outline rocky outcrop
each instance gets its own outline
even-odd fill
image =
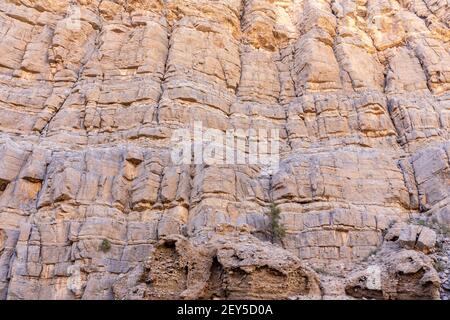
[[[440,299],[439,289],[440,285],[440,279],[432,264],[432,260],[423,254],[412,250],[403,250],[394,253],[380,252],[381,259],[380,264],[372,264],[364,270],[352,274],[347,281],[346,292],[349,295],[356,298],[379,299]]]
[[[205,242],[198,239],[188,240],[182,236],[164,238],[155,247],[148,260],[144,265],[140,265],[128,274],[120,277],[113,287],[114,294],[116,299],[253,299],[321,298],[321,292],[317,275],[309,268],[301,264],[298,258],[272,245],[266,244],[247,234],[227,234],[222,236],[220,232]]]
[[[387,241],[399,246],[376,265],[395,281],[382,278],[380,290],[363,287],[357,297],[390,298],[436,298],[432,255],[446,256],[438,247],[447,240],[445,229],[450,226],[450,8],[446,0],[222,0],[218,1],[198,0],[3,0],[0,9],[0,298],[7,299],[218,298],[301,298],[316,294],[316,279],[307,265],[319,271],[323,296],[355,297],[340,280],[366,266],[367,259]],[[262,164],[174,164],[171,158],[173,133],[178,129],[193,130],[195,121],[223,133],[228,129],[280,130],[279,170],[272,171]],[[269,221],[264,213],[272,202],[278,205],[287,232],[280,249],[274,249],[265,236]],[[185,253],[189,251],[206,270],[201,276]],[[427,219],[427,226],[409,226],[411,219]],[[395,222],[407,223],[395,232]],[[219,225],[233,231],[218,232]],[[447,258],[440,275],[449,267]],[[172,273],[161,271],[166,264]],[[340,283],[329,290],[325,286]]]

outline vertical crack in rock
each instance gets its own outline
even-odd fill
[[[169,65],[169,59],[171,47],[171,39],[173,31],[173,26],[169,22],[167,18],[167,11],[170,10],[166,8],[164,2],[164,10],[165,14],[164,17],[166,25],[167,31],[167,51],[164,63],[164,69],[160,82],[160,95],[157,101],[156,105],[155,114],[153,118],[154,122],[155,120],[158,125],[160,122],[159,116],[161,100],[163,99],[164,92],[165,90],[164,86],[166,79],[168,71]]]
[[[62,100],[55,108],[46,122],[42,129],[38,130],[40,134],[41,138],[46,136],[51,122],[64,107],[65,104],[68,100],[70,96],[77,87],[78,86],[86,66],[90,61],[95,52],[99,51],[100,42],[100,38],[102,34],[103,26],[101,20],[100,9],[101,3],[102,5],[103,0],[99,0],[97,8],[97,13],[100,18],[100,28],[97,32],[94,41],[95,46],[91,49],[90,53],[86,54],[80,61],[80,66],[77,72],[77,74],[72,86],[68,89],[68,93]],[[64,19],[68,19],[67,15]]]

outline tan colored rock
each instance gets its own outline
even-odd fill
[[[446,0],[359,1],[337,0],[219,0],[72,1],[10,0],[0,1],[0,299],[214,298],[331,298],[437,298],[435,273],[426,254],[435,255],[434,248],[443,231],[404,224],[411,216],[435,220],[444,228],[450,223],[449,133],[450,123],[450,9]],[[170,159],[172,135],[177,128],[192,129],[195,120],[212,129],[279,129],[280,139],[280,169],[271,173],[262,165],[174,165]],[[384,247],[392,247],[376,263],[388,278],[364,280],[363,293],[353,294],[359,278],[346,289],[341,277],[369,267],[367,260]],[[271,202],[276,202],[288,234],[279,243],[287,252],[265,242],[268,224],[265,213]],[[326,271],[319,281],[304,264]],[[227,273],[228,291],[217,275],[218,271]],[[155,280],[156,288],[142,282],[142,275]],[[200,266],[190,270],[190,254]],[[102,242],[110,243],[109,250],[102,250]],[[318,283],[328,287],[318,294]],[[164,268],[165,264],[175,272],[171,275]],[[244,273],[249,281],[239,280]]]
[[[421,229],[419,237],[416,245],[418,249],[426,253],[433,251],[436,244],[436,240],[437,240],[436,234],[432,229],[425,227]]]
[[[301,264],[297,258],[279,248],[271,246],[262,246],[258,239],[246,235],[238,235],[215,236],[206,243],[197,244],[182,237],[170,237],[162,239],[156,246],[145,266],[139,266],[128,275],[120,277],[113,287],[115,299],[210,299],[214,298],[229,299],[259,299],[304,297],[320,297],[320,290],[317,277],[314,272]]]
[[[385,253],[383,257],[383,264],[377,265],[371,265],[363,271],[357,272],[349,277],[346,287],[346,293],[357,298],[383,299],[398,300],[431,299],[439,299],[439,286],[440,282],[438,274],[434,269],[431,263],[431,259],[419,252],[407,250],[391,253]]]
[[[408,249],[417,249],[426,253],[433,251],[436,241],[436,233],[432,230],[430,228],[418,225],[407,225],[401,229],[398,238],[400,245]]]

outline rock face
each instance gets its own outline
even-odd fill
[[[440,297],[439,290],[440,279],[438,274],[433,267],[432,262],[430,258],[418,252],[409,250],[392,253],[388,252],[381,252],[382,260],[380,261],[381,265],[375,264],[362,271],[357,272],[349,277],[346,289],[347,294],[354,297],[359,298],[390,299],[437,299]]]
[[[301,265],[297,258],[281,249],[265,245],[251,235],[223,235],[219,233],[207,242],[193,244],[181,236],[165,238],[156,245],[149,261],[127,274],[119,278],[113,287],[114,294],[116,299],[215,299],[275,299],[303,297],[316,298],[322,296],[317,275],[311,270]]]
[[[318,298],[439,298],[439,283],[433,255],[447,254],[439,245],[448,241],[450,222],[450,3],[444,0],[222,0],[2,0],[0,10],[0,299],[17,299]],[[279,170],[271,171],[259,164],[214,165],[198,164],[175,165],[171,159],[173,133],[178,129],[193,129],[195,121],[224,133],[228,129],[280,130]],[[268,222],[265,212],[271,203],[277,204],[288,233],[279,244],[271,245],[265,236]],[[426,222],[427,226],[411,222],[411,218]],[[375,262],[367,261],[377,251]]]

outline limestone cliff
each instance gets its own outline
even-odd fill
[[[84,299],[255,298],[312,299],[319,298],[448,299],[450,287],[448,276],[450,244],[450,1],[440,0],[0,0],[0,299]],[[171,160],[171,141],[174,130],[192,127],[195,120],[212,129],[280,129],[280,169],[271,173],[260,165],[174,165]],[[266,236],[268,221],[265,213],[271,203],[276,203],[288,232],[281,242],[272,245]]]

